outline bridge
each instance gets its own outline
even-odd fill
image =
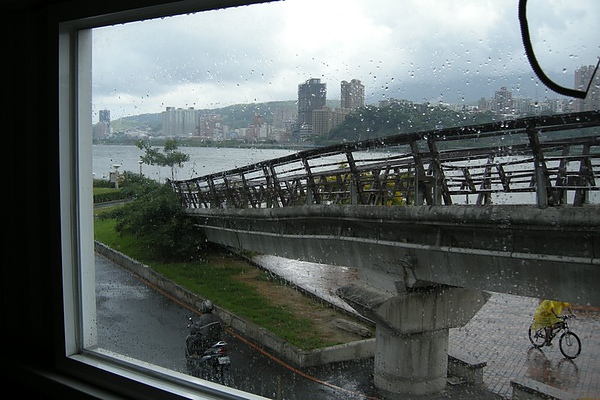
[[[392,394],[424,394],[442,391],[446,381],[448,329],[465,325],[487,300],[489,291],[563,300],[579,304],[600,306],[600,257],[600,115],[598,111],[518,119],[475,126],[431,130],[302,151],[295,154],[188,180],[170,182],[174,190],[180,194],[182,204],[210,241],[245,250],[328,264],[358,267],[360,282],[338,289],[338,294],[357,310],[377,323],[375,366],[375,386]]]

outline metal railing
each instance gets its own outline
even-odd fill
[[[242,167],[191,179],[171,182],[173,189],[180,194],[183,206],[190,208],[264,208],[319,204],[377,205],[381,206],[412,205],[489,204],[501,196],[522,198],[507,201],[519,204],[533,203],[542,208],[564,204],[581,205],[590,201],[590,193],[600,190],[600,111],[526,118],[474,126],[425,131],[308,150]]]

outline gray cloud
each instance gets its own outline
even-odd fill
[[[114,117],[145,112],[161,112],[166,106],[208,108],[243,102],[295,99],[298,84],[311,77],[322,78],[328,85],[328,98],[338,98],[340,80],[357,78],[363,81],[371,100],[375,101],[386,96],[415,100],[443,98],[447,101],[472,101],[483,96],[487,97],[502,84],[517,88],[520,93],[533,96],[538,88],[524,56],[517,19],[517,1],[495,0],[418,0],[370,2],[366,0],[290,0],[283,2],[236,8],[95,29],[93,35],[93,101],[95,110],[108,107]],[[555,79],[570,83],[574,69],[583,64],[594,64],[600,53],[600,2],[593,0],[530,0],[529,16],[534,44],[542,65],[554,74]]]

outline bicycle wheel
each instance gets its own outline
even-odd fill
[[[530,341],[535,348],[540,348],[544,345],[545,341],[545,329],[543,328],[537,329],[533,329],[530,325],[528,332],[528,334]]]
[[[569,331],[562,334],[559,341],[559,347],[561,352],[565,357],[569,359],[573,359],[577,357],[581,351],[581,342],[578,336],[574,333]]]

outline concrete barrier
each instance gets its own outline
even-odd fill
[[[511,381],[511,385],[513,390],[512,399],[515,400],[539,400],[543,399],[548,400],[576,400],[578,397],[540,382],[525,377],[521,377]]]
[[[467,382],[474,385],[483,385],[483,370],[487,363],[485,362],[481,362],[469,355],[453,353],[448,355],[448,373],[461,378]]]

